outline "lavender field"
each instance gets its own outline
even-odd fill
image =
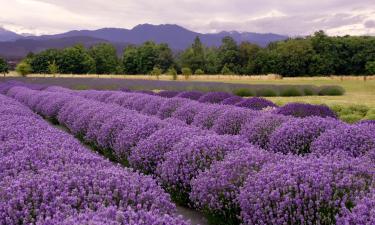
[[[259,97],[243,98],[226,92],[164,91],[157,93],[146,91],[131,91],[127,89],[106,91],[90,90],[74,90],[63,87],[7,81],[0,84],[0,224],[120,224],[143,225],[195,224],[194,219],[179,214],[176,204],[204,214],[209,224],[310,224],[369,225],[375,224],[375,123],[372,119],[349,124],[337,118],[336,113],[326,106],[295,103],[278,106],[266,99]]]

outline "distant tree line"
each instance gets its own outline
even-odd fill
[[[350,75],[358,75],[375,74],[375,37],[363,36],[355,36],[333,37],[327,36],[322,30],[305,38],[293,38],[283,41],[271,43],[266,47],[262,48],[255,44],[247,42],[237,43],[230,37],[223,38],[221,46],[217,47],[205,47],[197,36],[192,45],[183,51],[174,53],[167,44],[157,44],[153,42],[147,42],[138,46],[130,45],[125,48],[122,56],[118,56],[115,47],[108,43],[98,44],[86,50],[82,45],[78,45],[60,50],[54,49],[49,49],[36,54],[30,54],[16,67],[26,73],[36,73],[49,74],[53,73],[76,74],[150,74],[159,75],[163,73],[174,75],[181,73],[186,75],[195,74],[265,74],[274,73],[286,76]],[[0,62],[0,73],[2,67]]]

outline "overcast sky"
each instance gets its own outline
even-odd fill
[[[160,24],[171,23],[181,25],[192,30],[205,33],[232,30],[264,33],[268,32],[291,35],[306,35],[321,29],[332,35],[343,35],[347,34],[358,35],[366,34],[375,35],[375,0],[174,0],[46,0],[0,0],[0,26],[19,33],[50,34],[63,32],[74,29],[94,29],[108,27],[131,28],[136,25],[143,23]]]

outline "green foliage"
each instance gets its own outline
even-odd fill
[[[59,70],[58,64],[57,66],[55,59],[54,61],[49,63],[48,68],[49,73],[52,74],[56,74],[60,71]]]
[[[194,74],[197,75],[202,75],[206,73],[201,69],[196,69],[198,70],[195,70]]]
[[[374,75],[375,73],[375,61],[371,61],[367,62],[365,67],[367,74],[369,74]]]
[[[158,67],[156,65],[150,73],[152,75],[156,76],[159,81],[159,77],[162,73],[162,70]]]
[[[119,60],[118,59],[116,50],[114,46],[110,44],[106,43],[101,43],[103,44],[98,44],[93,46],[89,49],[89,53],[95,62],[95,70],[97,74],[116,74],[118,71]]]
[[[175,68],[171,67],[172,68],[169,68],[166,74],[169,75],[173,76],[172,77],[172,80],[177,80],[177,72]]]
[[[315,95],[315,91],[313,89],[309,88],[304,88],[303,91],[304,95],[309,96]]]
[[[180,62],[183,67],[189,67],[193,71],[204,68],[206,63],[205,52],[204,46],[201,42],[200,38],[197,36],[194,41],[194,42],[191,47],[187,49],[182,53],[180,58]]]
[[[29,63],[25,60],[23,61],[21,61],[16,67],[16,72],[23,76],[25,76],[31,73],[32,73],[32,69]]]
[[[280,92],[280,96],[287,97],[298,96],[302,96],[302,94],[300,90],[294,87],[288,87],[286,88],[281,90]]]
[[[224,68],[229,69],[224,71],[225,72],[231,72],[231,74],[238,73],[240,70],[240,66],[238,62],[240,61],[240,54],[239,49],[236,42],[235,41],[232,37],[227,36],[222,39],[222,44],[219,49],[218,54],[220,68],[222,68],[222,74],[226,74],[228,73],[223,73]]]
[[[95,61],[90,55],[86,49],[81,45],[75,45],[77,46],[70,47],[63,50],[62,49],[61,55],[58,59],[57,62],[60,72],[66,74],[82,74],[95,73]]]
[[[344,95],[345,91],[343,88],[336,86],[327,86],[329,87],[324,87],[320,90],[318,94],[324,96],[339,96]]]
[[[235,95],[243,97],[247,97],[254,96],[254,94],[252,90],[245,88],[238,88],[240,89],[235,89],[233,92]]]
[[[225,64],[221,71],[221,74],[226,75],[233,75],[234,73],[229,69],[230,68],[226,65]]]
[[[7,63],[4,59],[0,57],[0,73],[6,75],[4,74],[8,73],[9,67]]]
[[[267,97],[273,97],[278,96],[278,93],[275,91],[271,89],[265,88],[264,89],[260,89],[256,91],[256,96]]]
[[[31,67],[32,67],[33,73],[45,74],[49,74],[51,73],[50,68],[51,63],[55,63],[57,67],[59,67],[58,62],[61,61],[61,51],[56,49],[48,49],[46,50],[41,52],[37,54],[31,55],[28,56],[28,60]],[[59,71],[55,72],[58,73]]]
[[[185,67],[181,69],[182,74],[184,75],[186,80],[190,79],[189,78],[192,74],[192,70],[190,68],[186,67]]]
[[[355,123],[361,120],[363,117],[359,115],[355,114],[351,114],[347,115],[344,115],[340,116],[340,119],[348,123]]]

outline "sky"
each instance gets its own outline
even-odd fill
[[[209,33],[234,30],[244,32],[275,33],[293,36],[309,35],[318,30],[323,30],[332,35],[375,35],[375,0],[174,0],[46,0],[0,0],[0,27],[19,33],[36,34],[52,34],[65,32],[70,30],[91,29],[97,29],[105,27],[130,28],[142,23],[159,24],[177,24],[194,31],[205,33]]]

